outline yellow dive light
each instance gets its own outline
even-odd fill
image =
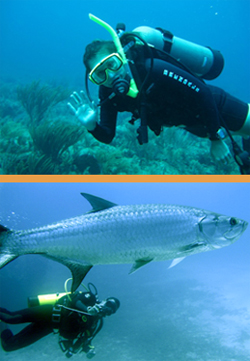
[[[133,98],[136,98],[139,92],[137,87],[130,70],[126,56],[121,43],[118,35],[112,27],[108,24],[95,16],[91,14],[89,14],[89,18],[93,21],[105,28],[110,34],[111,35],[118,52],[121,57],[123,61],[123,65],[127,67],[126,68],[131,78],[129,86],[130,86],[127,95]]]

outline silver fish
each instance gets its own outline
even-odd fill
[[[187,256],[220,248],[231,244],[239,238],[247,227],[248,223],[243,220],[192,207],[175,205],[157,204],[128,205],[120,206],[98,197],[85,193],[81,193],[92,205],[92,210],[79,217],[71,218],[42,227],[21,231],[10,230],[4,226],[0,226],[0,269],[21,255],[30,254],[39,254],[66,265],[71,271],[73,279],[72,286],[72,293],[76,290],[87,273],[95,265],[133,263],[131,273],[150,262],[174,259],[172,266],[178,263]]]

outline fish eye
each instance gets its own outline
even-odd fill
[[[235,225],[238,223],[236,219],[235,218],[231,218],[230,221],[230,225],[234,226]]]

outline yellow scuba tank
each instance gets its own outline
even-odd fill
[[[65,292],[59,293],[48,294],[35,296],[31,297],[28,297],[28,307],[34,307],[49,304],[54,305],[61,297],[68,296],[69,300],[71,300],[70,294],[71,295],[73,294],[67,290],[67,285],[70,280],[72,280],[72,278],[70,278],[65,281],[64,286]],[[88,292],[89,290],[84,284],[81,284]],[[79,293],[82,293],[80,290]]]
[[[32,297],[28,297],[28,307],[34,307],[43,305],[47,305],[49,304],[53,305],[62,297],[66,295],[70,294],[70,292],[66,292],[62,293],[58,293],[41,295],[40,295]]]
[[[189,69],[193,74],[207,80],[212,80],[219,76],[223,69],[224,65],[224,59],[221,53],[208,47],[202,46],[186,40],[177,37],[168,31],[158,28],[155,29],[147,26],[141,26],[134,29],[133,32],[137,33],[140,37],[150,45],[154,46],[154,47],[167,53]]]

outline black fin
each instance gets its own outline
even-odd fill
[[[93,208],[91,211],[87,212],[88,213],[92,213],[100,211],[117,206],[117,204],[111,202],[106,200],[92,195],[87,193],[81,193],[82,196],[86,198]]]
[[[72,282],[71,291],[72,293],[76,291],[76,290],[80,285],[83,279],[93,266],[89,264],[84,264],[84,262],[68,259],[61,257],[56,257],[48,255],[43,255],[47,258],[51,259],[60,263],[64,265],[69,268],[72,274],[73,281]]]
[[[78,262],[71,261],[68,265],[65,263],[71,271],[73,280],[72,282],[71,291],[72,293],[76,291],[76,290],[80,285],[83,280],[87,274],[93,266],[91,265],[83,265],[76,263]]]
[[[6,227],[2,225],[0,225],[0,232],[4,232],[9,231],[11,230]]]
[[[136,260],[134,264],[133,264],[131,269],[129,273],[130,274],[134,272],[143,266],[147,264],[152,261],[153,261],[153,258],[150,258],[146,259],[142,259]]]

